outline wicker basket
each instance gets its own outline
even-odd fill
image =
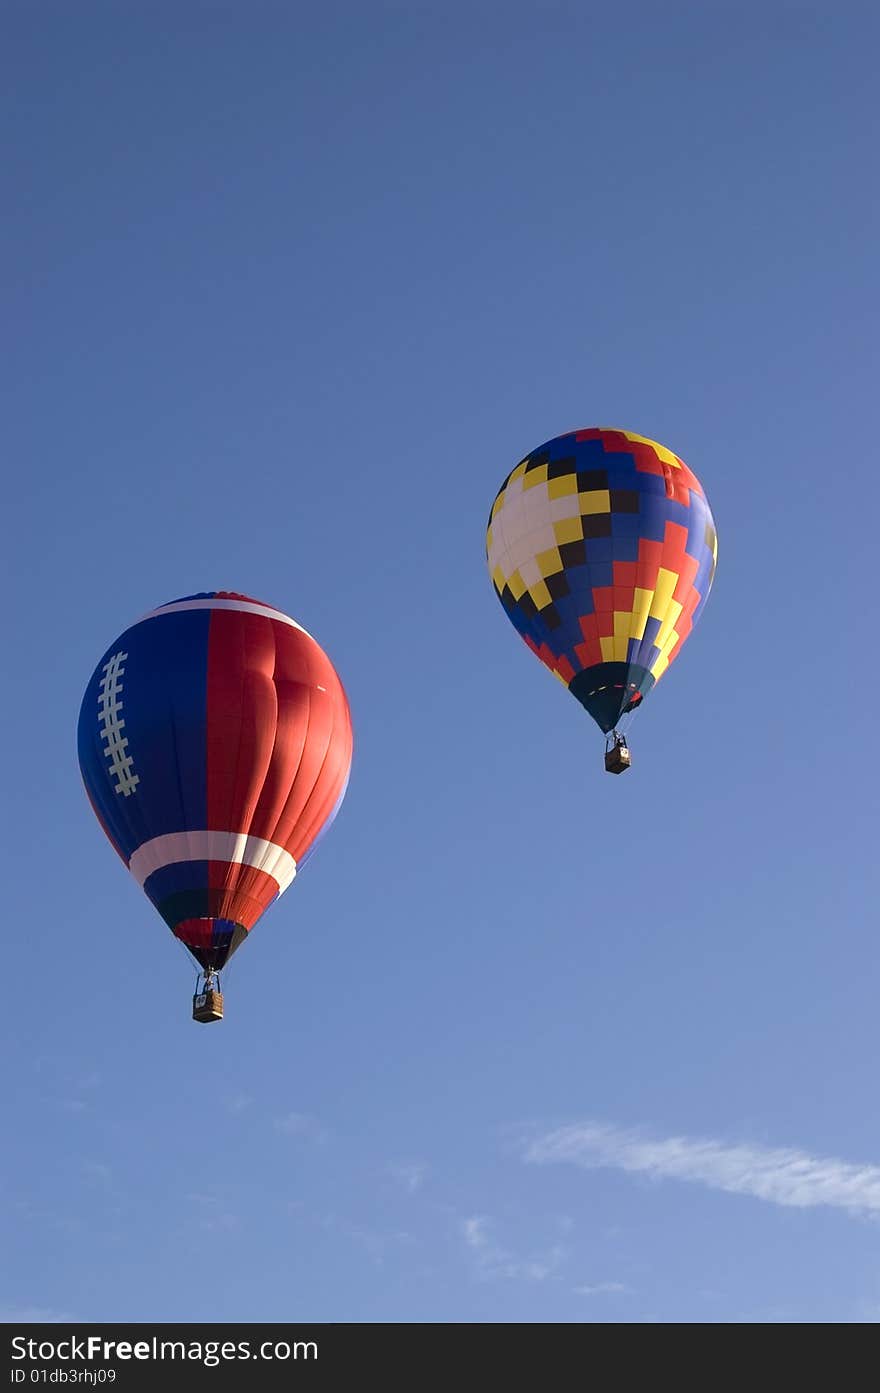
[[[193,1020],[203,1023],[207,1023],[223,1019],[223,994],[217,990],[206,990],[193,996]]]
[[[617,744],[605,753],[605,771],[616,774],[620,774],[630,767],[631,763],[630,751],[626,745]]]

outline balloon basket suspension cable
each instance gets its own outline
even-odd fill
[[[631,754],[625,736],[615,729],[606,734],[605,758],[605,770],[610,773],[619,775],[631,767]]]
[[[193,999],[193,1020],[202,1023],[209,1023],[223,1019],[223,997],[221,989],[219,971],[208,968],[198,974],[196,989]]]

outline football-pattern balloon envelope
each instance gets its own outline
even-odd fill
[[[532,651],[564,683],[606,733],[641,702],[681,650],[708,598],[717,559],[717,530],[701,484],[687,465],[667,448],[640,435],[617,429],[589,428],[557,437],[534,450],[511,471],[493,502],[486,543],[492,583],[509,618]]]
[[[286,889],[338,812],[349,779],[353,734],[347,698],[334,666],[315,640],[293,619],[263,602],[220,590],[184,598],[159,607],[126,630],[101,657],[83,698],[78,727],[79,762],[88,797],[108,838],[169,927],[205,969],[220,969],[273,900]],[[138,946],[125,942],[127,956]]]

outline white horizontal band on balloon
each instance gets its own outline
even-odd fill
[[[141,617],[132,627],[156,617],[177,612],[202,609],[239,611],[254,614],[274,620],[295,628],[312,637],[300,624],[282,612],[254,602],[217,598],[210,599],[186,600],[172,603],[156,609]]]
[[[129,862],[129,870],[141,886],[152,873],[170,864],[191,861],[215,861],[241,864],[260,870],[276,880],[281,894],[289,885],[296,875],[296,862],[286,849],[272,842],[247,834],[213,830],[198,830],[161,835],[145,842],[134,851]]]

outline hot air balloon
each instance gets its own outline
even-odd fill
[[[662,444],[621,429],[591,428],[560,435],[529,453],[510,473],[493,501],[487,537],[488,564],[494,587],[507,615],[530,649],[577,698],[606,735],[605,767],[619,774],[631,765],[625,736],[617,728],[624,714],[639,706],[679,652],[706,604],[718,555],[714,520],[701,483],[685,463]]]
[[[101,657],[85,691],[79,718],[77,751],[86,792],[107,837],[173,933],[186,946],[200,970],[192,1011],[196,1020],[209,1021],[223,1017],[219,973],[270,904],[288,887],[336,816],[347,786],[352,756],[352,727],[346,694],[333,665],[314,638],[291,617],[259,600],[220,590],[189,596],[160,606],[126,629]]]

